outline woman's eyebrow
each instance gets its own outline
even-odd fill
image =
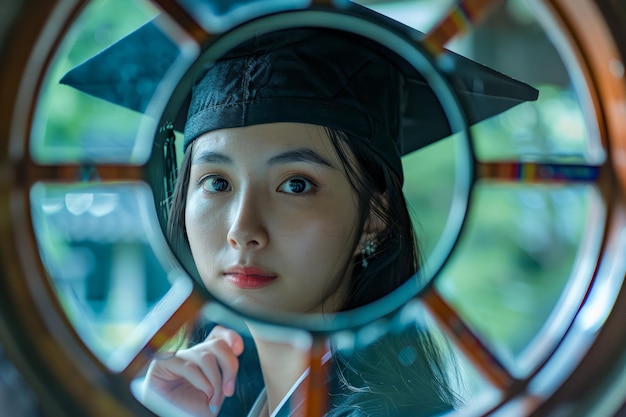
[[[284,163],[301,162],[307,162],[334,168],[333,164],[313,150],[308,148],[300,148],[287,151],[279,154],[269,159],[268,164],[272,165]]]
[[[232,159],[225,155],[220,153],[209,151],[202,151],[195,155],[192,161],[192,165],[208,163],[213,163],[232,164]]]

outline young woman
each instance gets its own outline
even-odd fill
[[[375,153],[363,148],[362,140],[322,126],[279,122],[236,128],[219,129],[201,135],[187,148],[171,216],[175,223],[184,222],[184,229],[172,228],[187,237],[198,271],[208,289],[225,301],[239,308],[262,307],[300,313],[329,313],[362,306],[393,290],[413,274],[417,268],[416,250],[409,216],[402,196],[399,179]],[[393,395],[377,399],[366,415],[394,415],[385,408],[395,404],[411,404],[424,416],[453,406],[454,397],[447,387],[444,369],[430,336],[414,331],[382,341],[358,354],[377,351],[378,360],[370,363],[359,355],[350,362],[336,358],[333,384],[342,389],[334,391],[334,401],[349,401],[348,392],[366,389],[378,394],[361,393],[361,397],[376,397],[394,385],[399,386],[413,379],[416,390],[402,391],[403,401],[384,404]],[[154,362],[147,377],[148,384],[194,413],[218,411],[225,396],[233,395],[238,378],[248,385],[249,379],[237,374],[240,364],[238,357],[243,351],[243,339],[219,326],[202,342],[168,360]],[[267,341],[261,331],[251,327],[259,359],[268,411],[273,412],[305,371],[307,362],[306,352]],[[424,363],[414,363],[407,369],[399,369],[398,353],[408,347]],[[367,245],[376,245],[376,250],[364,258],[360,251]],[[387,359],[394,367],[381,366]],[[346,379],[340,385],[339,375]]]
[[[387,295],[408,280],[415,280],[419,265],[419,251],[402,191],[403,176],[400,156],[404,150],[418,148],[450,132],[447,126],[433,134],[431,112],[441,112],[436,99],[418,76],[393,62],[370,41],[355,41],[355,36],[331,30],[301,29],[259,36],[241,45],[196,77],[184,129],[184,154],[172,203],[168,233],[174,250],[182,256],[191,254],[202,283],[220,299],[242,310],[271,310],[320,315],[358,308]],[[202,323],[194,328],[187,348],[152,363],[145,378],[147,392],[160,395],[193,416],[234,415],[249,416],[298,415],[303,411],[288,403],[307,371],[307,353],[268,338],[261,327],[249,326],[250,340],[225,327]],[[440,347],[426,330],[410,327],[397,334],[389,334],[347,357],[329,348],[329,416],[432,416],[453,408],[459,401],[447,381],[447,371]],[[425,113],[406,113],[406,102],[417,99]],[[520,101],[532,97],[531,88],[510,95]],[[523,89],[523,85],[498,74],[499,82]],[[470,75],[476,78],[481,71],[490,71],[473,66]],[[88,71],[73,77],[83,80]],[[78,82],[63,81],[81,88]]]

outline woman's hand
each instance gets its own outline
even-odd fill
[[[147,406],[156,406],[157,400],[153,395],[160,395],[176,406],[193,416],[217,416],[225,397],[231,397],[234,393],[236,377],[239,365],[238,357],[243,352],[244,346],[242,337],[237,333],[221,326],[216,326],[204,341],[188,349],[177,351],[171,358],[155,360],[150,364],[144,383],[144,400]]]

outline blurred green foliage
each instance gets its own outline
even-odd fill
[[[115,155],[119,150],[131,148],[141,120],[140,115],[83,94],[72,88],[59,84],[59,81],[67,71],[116,41],[156,15],[157,11],[147,1],[97,0],[87,4],[76,23],[69,31],[60,47],[45,81],[37,110],[32,139],[32,150],[34,157],[45,162],[56,161],[73,161],[93,159],[95,155],[103,160],[115,160],[127,163],[129,156]]]

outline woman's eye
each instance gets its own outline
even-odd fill
[[[308,193],[313,189],[314,185],[310,181],[299,177],[291,178],[281,184],[278,190],[281,192],[296,194]]]
[[[221,177],[217,176],[208,176],[201,179],[203,189],[209,192],[215,193],[216,192],[223,192],[230,191],[230,186],[229,182],[225,179]]]

